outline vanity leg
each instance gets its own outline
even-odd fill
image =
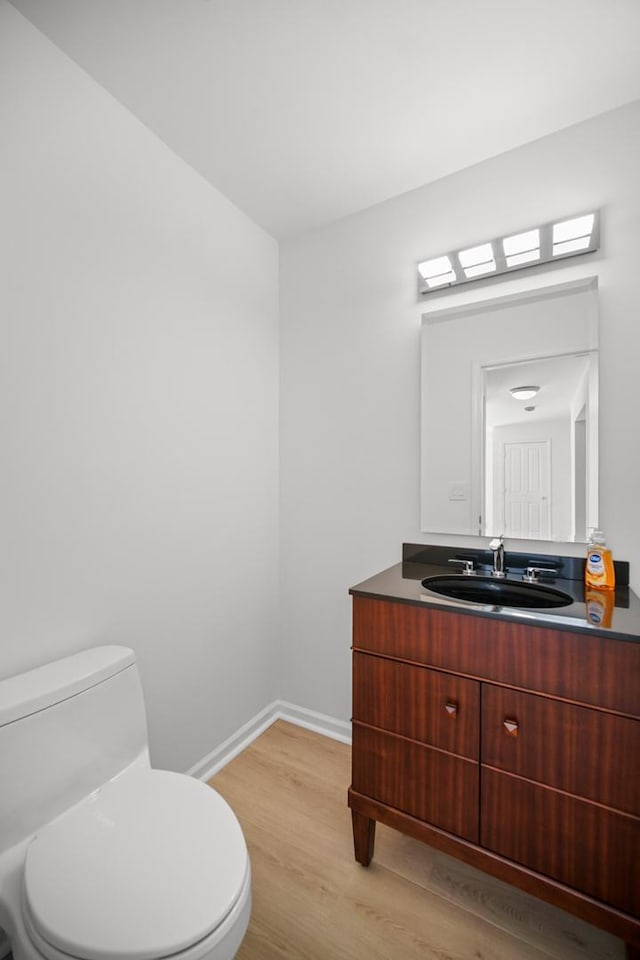
[[[626,946],[626,960],[640,960],[640,945],[634,944],[627,942],[625,946]]]
[[[364,866],[368,866],[370,864],[374,851],[376,821],[364,815],[352,810],[352,819],[354,842],[355,857],[358,862]],[[637,960],[633,956],[630,960]]]

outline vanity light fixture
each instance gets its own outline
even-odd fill
[[[600,219],[599,210],[533,227],[515,234],[511,234],[432,258],[418,263],[419,292],[422,296],[436,289],[441,289],[488,277],[501,275],[526,267],[536,266],[575,255],[593,252],[599,248],[599,233]]]
[[[515,400],[528,400],[534,397],[541,388],[538,386],[531,385],[527,386],[522,386],[511,388],[509,392]]]

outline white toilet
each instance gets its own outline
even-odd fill
[[[188,776],[150,768],[143,694],[133,651],[119,646],[100,646],[0,682],[0,929],[5,931],[16,960],[232,960],[246,932],[251,909],[251,870],[247,848],[239,823],[225,800],[207,785]]]

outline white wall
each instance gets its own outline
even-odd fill
[[[533,272],[526,271],[506,282],[471,284],[459,293],[431,293],[428,303],[447,306],[486,296],[597,274],[599,278],[600,331],[600,521],[618,558],[630,560],[636,589],[640,588],[640,514],[636,496],[640,485],[640,448],[632,422],[640,401],[637,262],[640,258],[640,101],[471,168],[288,243],[281,247],[281,581],[285,698],[345,719],[350,713],[350,586],[399,559],[402,540],[480,545],[478,538],[420,534],[420,324],[426,301],[417,302],[416,262],[438,254],[596,207],[602,208],[602,244],[599,253]],[[566,546],[566,553],[582,554],[582,546]]]
[[[640,406],[637,264],[640,253],[640,102],[454,175],[284,245],[281,250],[280,579],[282,650],[276,633],[278,568],[277,443],[277,246],[191,170],[11,8],[0,0],[0,56],[2,349],[0,356],[1,505],[0,677],[99,641],[134,645],[141,661],[155,762],[179,769],[189,767],[277,696],[346,720],[350,712],[350,585],[399,559],[402,540],[478,544],[477,538],[420,535],[420,322],[427,302],[416,299],[416,262],[444,251],[597,206],[604,212],[600,253],[496,284],[481,282],[454,294],[434,293],[427,303],[442,306],[598,273],[600,277],[601,522],[618,557],[631,560],[636,589],[640,589],[639,447],[631,430],[633,414]]]
[[[277,244],[206,183],[6,3],[0,0],[0,291],[1,566],[0,677],[101,642],[130,644],[138,653],[147,700],[152,751],[156,764],[186,770],[277,696]]]

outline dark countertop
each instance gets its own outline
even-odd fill
[[[458,613],[555,628],[640,643],[640,600],[626,584],[616,586],[610,626],[595,625],[587,620],[587,609],[583,579],[553,578],[545,576],[540,582],[564,591],[574,597],[574,602],[566,607],[550,609],[524,609],[512,607],[500,607],[450,599],[436,594],[423,587],[421,580],[427,577],[444,574],[449,575],[455,572],[443,552],[449,548],[436,548],[432,557],[424,547],[419,554],[413,551],[415,559],[406,559],[349,589],[350,595],[388,600],[448,610]],[[508,564],[508,579],[521,580],[521,570]],[[469,551],[452,548],[448,556],[468,555]],[[539,561],[552,563],[555,558],[538,556]],[[411,556],[410,545],[404,545],[404,557]],[[562,569],[562,573],[576,574],[574,569]],[[479,574],[488,572],[481,569]]]

